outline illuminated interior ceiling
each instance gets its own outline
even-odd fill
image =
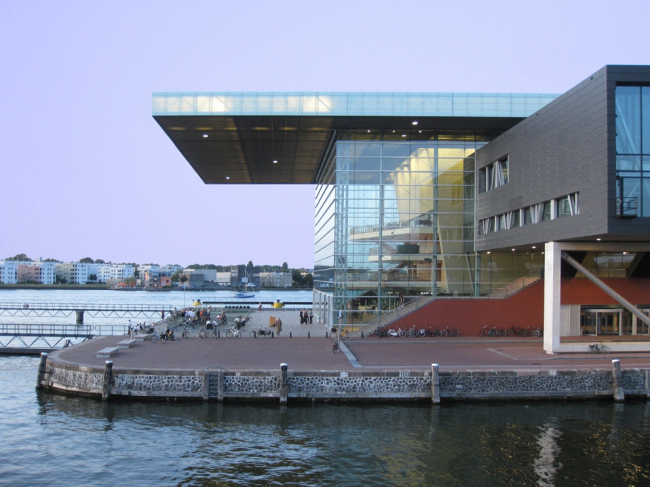
[[[555,95],[505,94],[375,93],[291,94],[279,93],[153,93],[153,117],[203,181],[210,184],[315,184],[316,174],[327,145],[337,131],[354,130],[412,130],[416,120],[418,130],[475,130],[496,135],[508,129],[555,98]]]

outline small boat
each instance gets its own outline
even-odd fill
[[[254,291],[254,285],[252,284],[246,283],[243,290],[235,293],[234,297],[239,298],[251,298],[255,296],[254,292],[249,292],[248,288],[253,288],[250,290]]]

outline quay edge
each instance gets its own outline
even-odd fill
[[[43,354],[36,385],[41,390],[94,397],[104,399],[234,401],[267,401],[277,403],[307,401],[366,401],[427,401],[431,403],[457,401],[560,399],[611,399],[619,401],[632,397],[648,398],[650,394],[650,368],[621,369],[616,360],[610,368],[549,370],[545,369],[438,371],[436,363],[428,370],[363,370],[346,371],[324,370],[291,370],[289,365],[284,374],[279,363],[277,370],[225,370],[133,369],[117,368],[108,360],[105,367],[76,365],[51,359]]]

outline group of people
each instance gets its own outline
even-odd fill
[[[300,311],[300,324],[312,324],[313,322],[313,314],[311,310],[308,310],[304,309]]]
[[[146,322],[134,324],[129,319],[128,326],[128,332],[139,333],[145,332],[150,333],[153,329],[153,322],[151,325],[147,325]]]

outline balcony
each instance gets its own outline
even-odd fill
[[[624,197],[622,198],[616,198],[616,218],[634,218],[638,216],[638,197]]]

